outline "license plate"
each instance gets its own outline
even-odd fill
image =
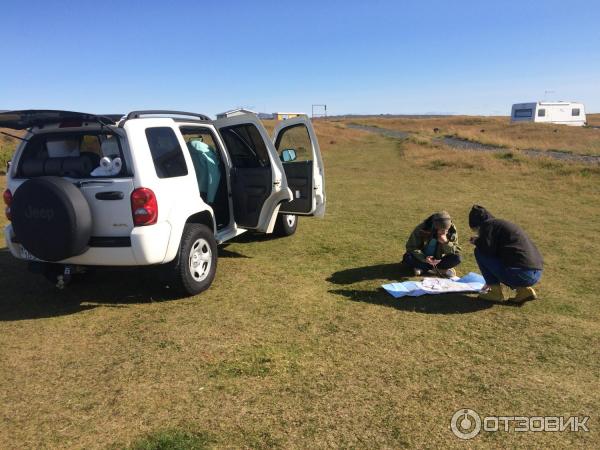
[[[32,261],[40,261],[39,259],[34,256],[27,250],[23,247],[21,247],[21,252],[20,250],[21,258]]]

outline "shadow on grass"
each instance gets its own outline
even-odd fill
[[[251,243],[272,241],[276,240],[289,238],[290,237],[280,236],[274,233],[268,234],[257,232],[252,231],[248,231],[238,236],[227,242],[238,244],[247,244]]]
[[[166,283],[161,283],[155,271],[144,269],[121,270],[117,271],[99,270],[74,276],[73,281],[65,290],[59,290],[42,275],[29,272],[26,263],[16,259],[5,249],[0,249],[0,321],[12,321],[44,318],[74,314],[99,307],[107,307],[120,308],[132,303],[147,303],[172,300],[180,298],[171,290],[166,287]]]
[[[464,294],[448,294],[428,295],[417,297],[405,297],[396,299],[389,295],[385,290],[381,289],[375,291],[343,289],[329,290],[330,293],[343,296],[355,302],[361,302],[390,307],[400,310],[407,311],[431,314],[458,314],[471,313],[490,308],[495,304]]]
[[[230,250],[226,249],[225,246],[219,246],[218,249],[218,254],[219,258],[250,258],[252,257]]]
[[[347,269],[333,273],[327,280],[332,283],[344,285],[369,280],[384,279],[397,281],[401,278],[412,276],[412,270],[401,263],[390,263],[386,264],[383,264]]]

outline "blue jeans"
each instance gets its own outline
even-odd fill
[[[495,285],[502,283],[512,288],[533,286],[540,280],[543,270],[512,267],[505,267],[498,258],[484,254],[479,250],[475,249],[474,254],[482,275],[488,285]]]
[[[417,268],[423,270],[432,270],[433,266],[430,264],[419,260],[410,253],[405,253],[403,259],[403,263],[408,266],[412,268]],[[453,254],[448,254],[443,256],[437,266],[438,269],[446,270],[457,266],[461,263],[461,259],[459,255]]]

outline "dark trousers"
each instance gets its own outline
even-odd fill
[[[403,263],[408,266],[412,268],[417,268],[423,270],[433,270],[433,265],[419,260],[410,253],[405,253],[403,259]],[[443,256],[437,266],[438,269],[446,270],[458,266],[461,262],[460,255],[454,254],[448,254]]]
[[[505,267],[498,258],[484,254],[476,248],[474,254],[482,275],[488,285],[494,285],[502,283],[512,288],[534,286],[540,279],[542,274],[542,270],[522,268],[510,267]]]

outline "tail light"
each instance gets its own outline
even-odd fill
[[[158,208],[156,196],[153,191],[147,188],[138,188],[133,191],[131,195],[131,204],[134,226],[142,226],[155,224],[157,222],[158,214]]]
[[[3,194],[3,199],[6,206],[5,211],[6,216],[9,221],[13,220],[12,219],[10,207],[13,199],[12,194],[10,190],[6,189]]]

